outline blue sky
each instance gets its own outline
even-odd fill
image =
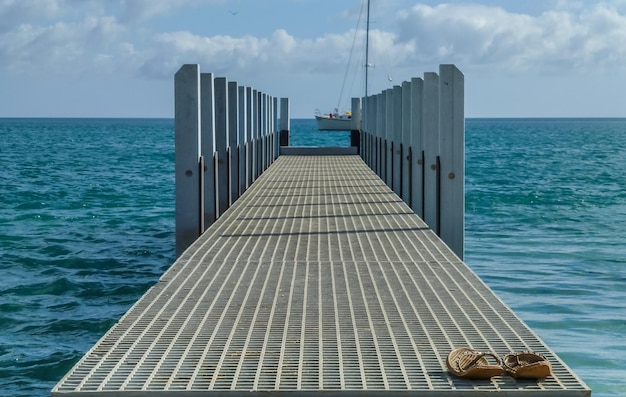
[[[0,0],[0,117],[173,117],[173,75],[183,63],[199,63],[202,72],[210,72],[277,97],[290,97],[292,118],[312,118],[316,108],[326,112],[337,106],[345,73],[356,76],[363,64],[354,60],[354,69],[346,69],[354,37],[361,37],[363,25],[357,25],[362,0]],[[446,2],[423,0],[373,0],[372,11],[370,89],[371,94],[427,72],[438,71],[438,64],[453,63],[465,74],[466,117],[626,117],[626,0],[605,1],[547,0],[453,0]],[[345,102],[361,93],[359,83],[349,83],[344,89]]]

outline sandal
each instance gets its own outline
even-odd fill
[[[458,377],[473,379],[486,379],[504,374],[501,361],[499,357],[493,353],[487,352],[481,352],[468,348],[459,348],[450,352],[447,358],[447,366],[449,372]],[[490,364],[486,357],[490,357],[495,360],[495,364]]]
[[[551,366],[546,357],[533,352],[522,352],[518,353],[512,353],[508,354],[503,357],[503,364],[504,368],[512,377],[517,378],[529,379],[544,378],[551,375]]]

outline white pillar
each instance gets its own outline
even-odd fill
[[[200,112],[200,67],[196,64],[185,64],[175,73],[175,184],[176,208],[175,212],[176,234],[176,255],[180,256],[197,238],[201,233],[200,182],[199,160],[201,155],[200,138],[201,117]]]
[[[411,162],[411,207],[416,214],[424,219],[423,200],[423,179],[424,173],[422,124],[423,116],[423,97],[424,81],[420,78],[411,78],[411,106],[410,129],[410,142],[412,155]]]
[[[228,167],[229,181],[228,190],[229,188],[229,207],[239,198],[238,171],[239,161],[238,158],[238,142],[239,134],[238,127],[239,121],[238,112],[238,107],[239,103],[238,98],[238,87],[236,82],[228,82],[228,139],[229,163]]]
[[[289,98],[280,98],[280,123],[279,150],[280,152],[280,146],[289,146],[290,142],[290,115]]]
[[[201,73],[201,153],[204,158],[204,209],[204,229],[208,228],[215,220],[217,212],[216,207],[215,172],[215,140],[214,135],[215,131],[214,110],[214,90],[213,75],[210,73]]]
[[[247,87],[246,92],[246,107],[247,113],[246,126],[246,163],[247,161],[246,170],[246,187],[249,188],[254,180],[254,171],[253,162],[255,158],[253,154],[255,142],[254,133],[254,121],[255,117],[254,98],[254,91],[251,87]]]
[[[410,206],[411,202],[410,196],[411,192],[411,160],[409,156],[411,144],[411,126],[410,122],[411,112],[411,83],[405,80],[402,84],[402,98],[401,131],[402,157],[401,159],[402,179],[401,197],[406,204]]]
[[[439,194],[438,167],[439,145],[439,78],[437,74],[433,72],[426,72],[424,76],[422,126],[423,130],[424,154],[424,219],[430,228],[439,234],[439,202],[438,198]]]
[[[402,162],[402,87],[397,85],[393,87],[392,104],[392,113],[388,116],[393,119],[392,124],[393,128],[392,133],[393,146],[392,147],[392,183],[391,187],[398,196],[401,196],[402,192],[402,174],[401,170]]]
[[[464,135],[465,127],[464,120],[464,77],[460,70],[453,65],[440,65],[440,120],[440,136],[441,196],[440,235],[443,241],[463,260],[464,254],[464,210],[465,206],[464,193],[464,150],[465,146]]]
[[[384,182],[386,176],[385,172],[386,158],[385,147],[384,142],[386,138],[385,135],[385,94],[380,92],[377,96],[377,165],[377,173]]]
[[[238,90],[238,146],[237,150],[239,163],[238,168],[239,195],[242,195],[246,190],[246,162],[247,124],[247,104],[246,87],[240,86]]]
[[[217,160],[216,171],[216,187],[218,200],[218,216],[220,216],[229,208],[229,179],[227,170],[228,164],[229,119],[228,116],[228,83],[226,78],[221,77],[214,79],[215,97],[215,147]]]
[[[386,173],[385,182],[391,189],[393,185],[392,181],[393,169],[393,148],[394,132],[393,105],[394,107],[393,98],[393,89],[388,89],[384,91],[385,97],[385,126],[386,148],[386,167],[385,165]]]

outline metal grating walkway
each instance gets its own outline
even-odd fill
[[[52,396],[82,395],[99,396],[199,396],[208,395],[249,396],[256,394],[351,396],[363,395],[404,396],[488,395],[497,390],[508,396],[590,396],[590,389],[507,307],[357,156],[281,156],[252,187],[199,239],[53,389]],[[478,381],[461,380],[448,375],[444,361],[451,348],[464,346],[493,351],[501,355],[511,351],[533,350],[549,356],[555,376],[539,381],[517,381],[507,376]]]

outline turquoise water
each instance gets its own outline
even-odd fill
[[[174,152],[173,120],[56,119],[0,119],[0,263],[4,272],[0,278],[0,396],[46,396],[55,383],[158,278],[174,260]],[[593,396],[621,396],[626,394],[626,160],[626,119],[502,119],[468,119],[466,125],[466,262],[538,333],[593,390]],[[348,133],[318,132],[313,120],[292,120],[292,145],[349,145]]]

